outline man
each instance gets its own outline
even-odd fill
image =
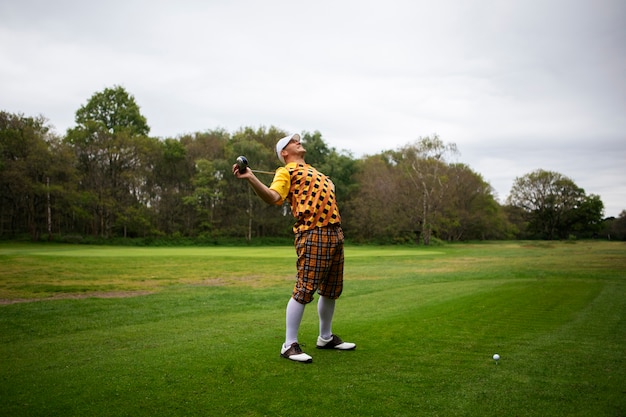
[[[286,332],[285,341],[281,349],[281,357],[298,362],[311,363],[313,358],[302,351],[298,341],[298,333],[306,304],[312,302],[315,291],[320,295],[318,303],[319,331],[316,347],[322,349],[352,350],[357,346],[353,343],[345,342],[332,333],[332,323],[336,300],[341,294],[343,288],[344,240],[339,211],[336,203],[334,186],[330,179],[305,162],[304,158],[306,151],[302,145],[298,134],[292,134],[279,140],[276,145],[277,156],[284,166],[277,169],[273,181],[269,187],[259,181],[249,168],[241,174],[237,165],[233,165],[233,173],[237,178],[246,179],[260,198],[268,204],[281,205],[286,199],[290,202],[292,213],[296,220],[293,228],[297,255],[297,281],[286,309]]]

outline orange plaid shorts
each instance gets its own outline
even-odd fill
[[[303,304],[311,303],[315,290],[321,295],[335,300],[341,295],[343,288],[344,250],[344,237],[341,225],[331,225],[317,228],[297,233],[294,242],[297,254],[297,280],[292,295],[295,300]]]

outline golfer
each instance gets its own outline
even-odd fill
[[[297,254],[297,279],[293,292],[286,309],[286,332],[285,341],[281,348],[281,357],[298,362],[311,363],[313,358],[302,351],[298,341],[299,329],[306,305],[312,301],[316,290],[319,295],[318,307],[319,325],[319,335],[315,346],[320,349],[330,349],[349,350],[355,349],[356,344],[345,342],[331,331],[336,299],[341,295],[343,287],[344,252],[344,238],[341,226],[341,217],[336,203],[334,185],[330,179],[305,162],[304,158],[306,151],[302,145],[298,134],[292,134],[279,140],[276,145],[277,157],[285,165],[277,169],[273,181],[269,187],[262,183],[248,167],[245,172],[240,173],[237,165],[233,165],[233,173],[237,178],[247,179],[257,195],[268,204],[282,205],[285,200],[289,201],[293,215],[296,221],[293,227],[295,238],[294,243]]]

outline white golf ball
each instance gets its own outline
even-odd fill
[[[494,360],[497,361],[500,359],[500,355],[498,354],[494,354],[493,357]]]

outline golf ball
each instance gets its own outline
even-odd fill
[[[493,357],[494,360],[497,361],[500,359],[500,355],[498,354],[494,354]]]

